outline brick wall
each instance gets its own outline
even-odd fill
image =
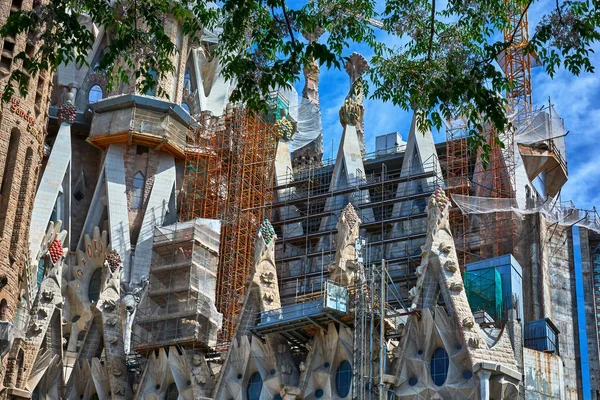
[[[0,289],[0,300],[6,300],[8,310],[4,314],[12,321],[19,292],[19,276],[22,272],[27,260],[28,230],[37,181],[43,143],[43,135],[46,126],[49,95],[51,88],[51,74],[46,72],[29,78],[29,94],[24,98],[17,95],[13,98],[13,103],[5,104],[0,115],[0,182],[4,181],[2,192],[0,215],[0,276],[6,276],[8,283]],[[0,92],[2,92],[10,72],[20,67],[20,62],[16,62],[12,59],[21,52],[25,51],[30,55],[37,48],[27,41],[24,35],[13,38],[0,38]],[[4,24],[10,13],[20,8],[26,10],[31,8],[33,0],[23,0],[14,4],[12,0],[0,1],[0,25]],[[14,141],[10,147],[10,136],[20,133],[18,142]],[[0,381],[4,378],[5,359],[0,368]]]

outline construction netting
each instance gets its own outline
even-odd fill
[[[521,111],[521,113],[526,113],[526,115],[515,115],[508,118],[512,119],[515,127],[515,142],[522,144],[533,144],[552,140],[558,148],[564,159],[565,157],[565,139],[566,133],[563,120],[556,111],[553,105],[549,105],[539,108],[535,108],[531,111]]]
[[[539,213],[550,223],[555,223],[562,226],[577,226],[586,228],[594,231],[600,233],[600,218],[596,210],[585,210],[577,208],[570,202],[562,203],[555,199],[529,198],[525,200],[524,205],[520,206],[515,198],[496,198],[469,196],[456,194],[452,194],[451,197],[454,202],[460,209],[463,214],[486,214],[498,212],[513,212],[518,215],[523,215]]]
[[[152,259],[150,270],[148,294],[141,304],[136,316],[134,335],[134,345],[136,350],[147,349],[178,343],[198,343],[199,345],[212,347],[216,345],[217,333],[222,324],[222,316],[215,307],[220,227],[219,220],[197,219],[187,222],[156,228],[155,232]]]
[[[465,287],[465,291],[471,308],[474,312],[479,311],[486,311],[495,321],[502,320],[502,303],[503,299],[502,290],[502,282],[500,272],[495,268],[486,268],[469,271],[465,271],[463,276]]]
[[[297,128],[292,139],[288,145],[291,153],[307,145],[317,138],[322,132],[321,112],[319,104],[312,100],[302,97],[301,99],[294,87],[289,88],[279,88],[277,91],[278,96],[287,99],[289,106],[289,115],[297,124]]]

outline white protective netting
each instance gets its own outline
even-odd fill
[[[600,233],[600,218],[596,210],[584,210],[576,208],[572,203],[561,203],[554,199],[548,199],[545,201],[540,198],[527,198],[525,208],[519,208],[516,199],[512,198],[495,198],[468,196],[456,194],[451,194],[452,199],[459,208],[463,214],[485,214],[497,212],[512,212],[522,215],[541,213],[549,223],[557,223],[558,225],[583,227],[594,231]]]
[[[562,159],[566,159],[566,154],[565,137],[567,133],[564,127],[564,123],[562,119],[555,110],[553,105],[550,105],[534,109],[526,119],[524,115],[514,115],[509,117],[515,126],[515,140],[518,144],[531,145],[539,143],[548,142],[551,140],[558,150]],[[522,113],[530,113],[527,111],[522,111]]]
[[[289,104],[289,116],[297,122],[297,130],[289,144],[289,151],[293,152],[307,145],[313,141],[321,134],[322,130],[321,113],[320,106],[314,102],[305,98],[301,98],[293,85],[290,89],[280,87],[277,91],[278,94],[288,100]]]

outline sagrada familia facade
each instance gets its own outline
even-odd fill
[[[567,179],[565,145],[551,107],[533,117],[536,135],[521,132],[514,141],[514,170],[508,171],[508,153],[499,151],[502,188],[510,187],[511,197],[497,198],[484,191],[495,180],[472,153],[465,174],[473,184],[460,193],[450,176],[458,160],[450,150],[460,142],[434,143],[431,132],[419,130],[417,111],[405,142],[398,133],[377,136],[375,154],[366,152],[362,77],[369,65],[363,56],[353,54],[346,65],[351,87],[340,110],[341,140],[335,161],[323,161],[322,130],[306,116],[319,107],[319,65],[305,67],[305,88],[298,103],[276,93],[274,118],[264,117],[268,137],[259,147],[272,143],[272,158],[247,162],[269,164],[258,172],[223,175],[196,185],[212,166],[191,163],[189,158],[217,160],[221,169],[239,154],[193,140],[190,132],[214,129],[216,139],[232,134],[231,120],[248,129],[253,123],[245,110],[227,101],[233,85],[220,74],[217,36],[207,31],[198,45],[191,43],[176,18],[165,18],[165,30],[179,47],[173,56],[174,74],[157,82],[170,99],[123,84],[108,93],[104,73],[95,68],[111,38],[104,28],[82,20],[96,39],[85,66],[67,65],[31,78],[27,98],[16,96],[0,110],[0,397],[11,399],[93,400],[116,399],[416,399],[600,399],[599,319],[600,311],[600,221],[597,214],[552,200]],[[244,184],[266,179],[272,198],[261,200],[261,215],[232,207],[219,215],[209,211],[211,195],[221,203],[241,185],[235,197],[253,196]],[[25,37],[1,38],[0,85],[18,65],[13,56],[32,47]],[[33,0],[11,0],[0,3],[0,24],[13,10],[30,8]],[[250,255],[240,277],[233,276],[237,253]],[[296,131],[307,142],[295,146]],[[243,226],[236,214],[250,215]],[[242,244],[243,234],[253,239]]]

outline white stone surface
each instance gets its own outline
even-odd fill
[[[123,263],[123,269],[125,278],[129,276],[131,266],[130,253],[131,249],[130,240],[128,209],[126,191],[124,158],[125,152],[125,145],[121,144],[112,144],[107,151],[104,164],[104,168],[106,187],[110,240],[112,248],[118,252],[122,259]]]
[[[149,269],[152,257],[152,249],[154,233],[154,227],[163,225],[165,216],[168,209],[169,201],[174,190],[175,186],[176,173],[174,157],[171,154],[161,153],[159,162],[158,171],[154,177],[154,181],[145,212],[142,223],[136,246],[135,256],[131,274],[125,276],[130,276],[130,282],[136,283],[141,281],[143,277],[147,278],[149,274]]]
[[[29,245],[31,261],[31,272],[29,278],[29,298],[33,298],[35,293],[30,293],[36,285],[37,275],[38,253],[52,214],[53,209],[62,187],[64,194],[63,226],[69,235],[70,229],[70,203],[71,145],[71,126],[63,122],[60,127],[35,197],[32,213],[29,235]],[[69,237],[65,243],[69,243]]]
[[[221,67],[218,56],[209,61],[204,48],[200,47],[192,50],[194,64],[194,68],[198,85],[197,92],[199,97],[200,111],[210,111],[216,116],[222,115],[228,100],[231,87],[231,82],[226,80],[221,73]]]

